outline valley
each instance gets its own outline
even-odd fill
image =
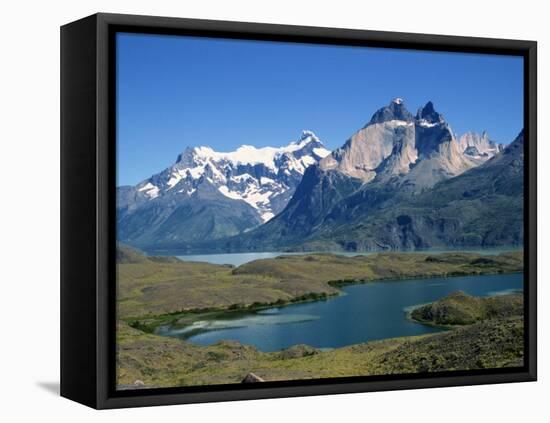
[[[391,307],[391,297],[371,303],[353,291],[340,298],[345,287],[394,286],[397,292],[425,293],[431,283],[437,291],[449,281],[492,276],[496,282],[523,270],[523,257],[520,251],[488,256],[474,253],[386,253],[355,257],[342,257],[331,254],[303,255],[253,261],[237,267],[199,263],[185,263],[169,257],[147,257],[127,248],[119,251],[119,267],[118,380],[123,389],[131,389],[136,379],[151,387],[239,383],[250,371],[267,381],[483,368],[522,365],[522,309],[520,295],[506,295],[484,300],[463,294],[453,294],[430,306],[439,313],[428,313],[423,305],[410,311],[410,317],[430,326],[407,323],[421,330],[418,335],[351,343],[345,340],[342,347],[327,350],[319,347],[298,343],[268,351],[234,339],[231,332],[211,332],[218,337],[204,345],[159,334],[157,330],[161,325],[177,324],[183,328],[192,326],[194,322],[218,321],[232,314],[232,319],[253,315],[270,316],[269,307],[288,308],[289,318],[297,313],[303,316],[307,305],[336,303],[341,299],[355,300],[371,309],[378,302],[386,308]],[[472,285],[461,285],[481,295],[494,293],[477,290],[484,286],[500,289],[519,285],[494,285],[472,279]],[[428,329],[452,319],[454,326],[452,332]],[[323,339],[329,331],[326,316],[315,323],[325,325]],[[275,323],[278,330],[293,324],[288,318],[284,323]],[[374,321],[377,327],[386,327],[385,318]],[[355,325],[345,325],[350,330],[363,324],[355,318]],[[255,328],[253,340],[263,338]],[[469,317],[457,322],[456,315]],[[310,333],[299,326],[298,333]],[[367,291],[368,299],[377,291]],[[344,304],[344,310],[357,310]],[[336,326],[334,334],[343,333]],[[281,339],[295,339],[285,334]],[[271,326],[258,326],[262,331]],[[447,289],[455,289],[452,283]],[[301,311],[291,309],[299,306]]]
[[[277,305],[311,299],[316,300],[340,294],[338,287],[353,283],[366,283],[371,281],[513,273],[523,272],[523,251],[508,252],[490,256],[474,253],[378,253],[366,256],[342,256],[328,253],[281,256],[271,259],[256,260],[237,267],[229,265],[218,265],[202,262],[183,262],[174,257],[146,256],[128,247],[119,245],[117,262],[118,282],[118,318],[126,320],[136,318],[154,319],[159,316],[197,311],[211,311]]]
[[[117,187],[117,378],[120,389],[240,383],[251,373],[266,381],[400,374],[523,366],[524,131],[505,144],[494,142],[486,132],[457,134],[430,100],[413,115],[400,97],[380,108],[339,147],[329,151],[312,131],[303,131],[299,139],[281,147],[256,147],[244,144],[230,152],[218,152],[207,146],[187,147],[170,166],[133,186]],[[489,254],[486,249],[510,249]]]

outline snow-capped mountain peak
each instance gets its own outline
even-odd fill
[[[278,169],[277,162],[284,154],[296,155],[294,153],[309,147],[313,154],[319,157],[323,157],[331,152],[326,150],[320,140],[312,131],[304,130],[299,140],[282,147],[257,147],[250,145],[242,145],[234,151],[228,152],[218,152],[207,146],[201,146],[192,148],[188,148],[181,154],[178,157],[177,163],[182,162],[186,162],[191,154],[195,161],[200,163],[213,162],[228,162],[235,166],[244,165],[263,165],[273,170]],[[183,163],[187,165],[190,163]]]
[[[298,140],[281,147],[242,145],[232,152],[219,152],[207,146],[189,147],[182,152],[172,166],[140,183],[135,188],[137,197],[143,201],[162,201],[166,199],[177,202],[193,196],[205,195],[204,187],[209,185],[208,196],[216,192],[229,199],[242,201],[252,207],[262,221],[266,221],[282,210],[292,195],[306,169],[328,155],[330,151],[326,149],[315,133],[305,129]]]
[[[309,130],[303,130],[300,137],[299,144],[303,144],[304,140],[305,141],[307,142],[312,141],[320,143],[319,139],[313,131]]]

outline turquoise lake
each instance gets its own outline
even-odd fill
[[[343,294],[328,300],[297,304],[247,313],[227,313],[216,319],[196,322],[190,326],[179,328],[167,326],[157,328],[157,334],[185,339],[195,344],[208,345],[224,340],[236,340],[243,344],[253,345],[262,351],[277,351],[298,344],[307,344],[317,348],[330,349],[375,340],[440,332],[442,329],[415,323],[407,318],[407,311],[416,306],[434,301],[458,290],[477,296],[503,295],[523,290],[523,274],[506,274],[444,278],[434,278],[379,282],[346,286],[342,290]]]

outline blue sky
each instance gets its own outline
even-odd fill
[[[281,146],[297,139],[303,129],[313,130],[330,150],[342,145],[349,136],[368,122],[373,113],[396,97],[402,97],[411,113],[431,99],[456,133],[487,130],[493,139],[506,143],[511,142],[523,126],[523,65],[520,57],[395,50],[374,48],[331,46],[141,34],[117,34],[117,185],[134,184],[168,167],[187,146],[206,145],[220,151],[230,151],[243,144],[259,146]]]

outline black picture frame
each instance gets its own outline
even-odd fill
[[[524,41],[281,25],[142,16],[98,13],[61,27],[61,395],[97,409],[344,393],[532,381],[537,377],[536,319],[537,241],[536,223],[537,45],[535,41]],[[514,55],[524,57],[525,185],[525,246],[525,366],[521,368],[315,380],[199,387],[167,388],[121,391],[114,390],[115,342],[115,182],[115,63],[114,34],[118,31],[159,34],[173,34],[245,39],[396,48],[405,49]]]

